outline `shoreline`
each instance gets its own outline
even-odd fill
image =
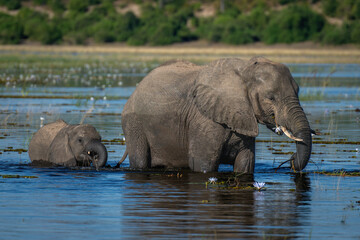
[[[360,63],[360,47],[350,45],[340,46],[322,46],[311,43],[267,45],[260,43],[247,45],[235,46],[220,44],[213,44],[194,42],[189,43],[183,43],[166,46],[130,46],[123,44],[89,45],[84,46],[76,45],[38,45],[34,44],[12,45],[0,45],[0,51],[3,55],[24,54],[33,55],[31,54],[53,55],[76,54],[88,56],[89,55],[93,56],[106,54],[118,59],[126,59],[144,61],[151,61],[155,60],[164,61],[179,58],[188,60],[204,62],[213,60],[224,57],[229,57],[250,58],[256,56],[263,56],[272,60],[285,63]]]

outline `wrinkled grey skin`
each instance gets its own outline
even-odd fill
[[[90,166],[91,162],[96,169],[104,166],[107,161],[107,151],[105,147],[101,142],[101,137],[94,127],[88,124],[70,125],[62,120],[58,120],[58,121],[48,124],[39,129],[34,135],[30,143],[28,152],[30,158],[33,163],[48,162],[55,165],[59,165],[68,167],[81,166]]]
[[[305,114],[299,102],[298,95],[299,88],[287,67],[258,56],[248,61],[237,59],[220,59],[204,66],[200,66],[184,61],[177,61],[169,62],[155,69],[143,79],[125,105],[122,115],[122,124],[127,144],[127,150],[130,161],[130,167],[142,169],[156,166],[177,167],[190,167],[193,171],[202,172],[217,171],[220,163],[233,164],[235,172],[253,173],[255,157],[255,138],[258,134],[258,123],[265,124],[269,129],[274,129],[276,125],[285,127],[296,137],[303,139],[303,142],[296,142],[297,152],[292,157],[291,163],[294,170],[302,170],[307,164],[310,157],[312,144],[310,127]]]

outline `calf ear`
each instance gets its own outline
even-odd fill
[[[52,142],[49,148],[48,155],[48,159],[50,162],[55,164],[69,167],[76,166],[76,159],[72,151],[69,141],[69,137],[68,133],[69,127],[65,127],[58,133]]]

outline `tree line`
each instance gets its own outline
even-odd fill
[[[90,40],[98,43],[125,42],[130,45],[165,45],[202,39],[212,42],[219,42],[236,45],[257,42],[263,42],[268,44],[312,41],[327,44],[360,44],[360,0],[274,0],[270,1],[256,0],[226,0],[188,1],[182,0],[122,1],[116,6],[114,0],[10,0],[0,0],[0,6],[3,10],[0,14],[0,44],[20,44],[27,40],[39,42],[43,44],[87,44]],[[135,2],[141,9],[141,15],[136,16],[133,12],[119,13],[118,8],[124,8],[131,2]],[[216,8],[215,14],[205,17],[195,14],[202,10],[203,4],[213,4]],[[35,6],[42,6],[47,12],[36,10]]]

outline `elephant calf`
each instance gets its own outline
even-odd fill
[[[291,158],[292,167],[296,170],[302,170],[307,164],[310,157],[312,144],[311,131],[307,118],[299,102],[298,94],[299,88],[286,66],[257,56],[247,61],[235,58],[221,59],[202,66],[185,61],[174,61],[163,64],[148,74],[140,83],[125,105],[122,115],[122,126],[126,138],[130,167],[140,169],[157,166],[176,167],[189,167],[195,171],[202,172],[217,171],[220,163],[233,164],[235,172],[245,172],[250,173],[254,172],[255,150],[255,138],[258,134],[258,123],[263,124],[277,133],[284,133],[289,137],[296,141],[297,151]]]
[[[45,125],[36,132],[30,142],[28,151],[31,161],[35,164],[41,162],[47,162],[51,164],[69,167],[78,166],[90,166],[91,164],[98,169],[106,164],[107,160],[107,150],[101,142],[101,137],[94,127],[88,124],[70,125],[62,120],[58,120],[58,121]]]

